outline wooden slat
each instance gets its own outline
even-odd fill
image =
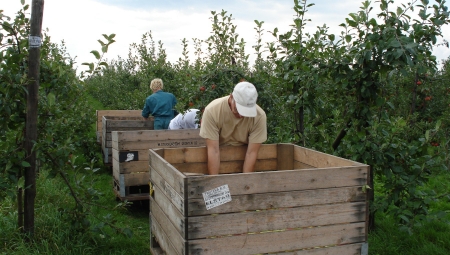
[[[181,197],[185,198],[185,182],[186,176],[181,173],[166,161],[159,155],[154,150],[150,149],[149,152],[149,159],[150,171],[156,171],[168,185],[170,185]]]
[[[186,223],[187,219],[183,215],[177,208],[167,197],[162,195],[158,195],[157,198],[158,200],[152,197],[150,197],[150,210],[154,210],[152,208],[152,204],[158,204],[159,209],[160,208],[164,208],[164,212],[168,218],[182,238],[187,239]],[[155,189],[156,192],[162,192],[157,186]]]
[[[148,172],[144,173],[140,173],[124,174],[120,174],[113,166],[113,177],[117,180],[122,181],[124,187],[133,186],[139,186],[147,184],[150,177],[149,173]]]
[[[100,122],[101,122],[103,116],[124,116],[137,117],[141,117],[142,110],[96,110],[97,121]]]
[[[112,140],[116,142],[133,142],[150,141],[154,140],[158,141],[163,140],[174,140],[181,139],[200,138],[199,133],[200,129],[183,129],[179,130],[150,130],[128,131],[117,131],[117,133],[113,133]]]
[[[207,167],[207,163],[206,162],[202,163],[180,163],[172,164],[175,168],[181,172],[188,172],[195,173],[208,174]],[[243,169],[243,165],[244,161],[224,161],[220,163],[219,174],[242,173]],[[272,171],[276,170],[277,166],[277,159],[267,159],[265,160],[257,160],[255,163],[255,167],[256,171]]]
[[[320,246],[331,245],[338,245],[354,243],[359,243],[364,241],[364,223],[349,223],[351,224],[336,225],[313,228],[307,228],[296,230],[280,232],[273,232],[261,234],[253,234],[218,238],[191,240],[188,244],[189,254],[216,255],[227,255],[231,254],[236,255],[256,254],[276,252],[289,251]]]
[[[185,255],[179,253],[179,250],[174,247],[170,240],[171,239],[163,230],[160,223],[150,214],[151,224],[151,231],[152,233],[155,237],[162,250],[168,255]]]
[[[137,173],[142,172],[146,172],[148,173],[150,168],[149,166],[149,162],[147,161],[134,161],[119,163],[119,161],[115,159],[113,159],[113,169],[119,173],[122,174]]]
[[[151,183],[153,183],[154,192],[153,195],[155,201],[162,206],[162,205],[166,204],[165,200],[169,201],[173,207],[179,211],[181,215],[186,216],[186,209],[185,200],[166,183],[157,172],[153,171],[151,173]],[[166,210],[168,208],[162,207]]]
[[[200,176],[188,179],[188,184],[189,188],[188,193],[189,199],[194,198],[202,198],[202,193],[220,186],[227,184],[230,189],[231,195],[252,194],[267,192],[278,192],[296,190],[318,189],[323,188],[337,187],[356,186],[361,187],[366,184],[368,171],[368,167],[355,167],[343,167],[316,169],[309,169],[248,173],[229,174],[213,176]]]
[[[206,163],[207,161],[207,154],[206,147],[192,147],[194,148],[176,149],[166,149],[164,159],[168,162],[172,164],[181,163],[193,163],[197,162]],[[247,146],[220,146],[220,162],[233,161],[244,160]],[[263,144],[259,150],[257,159],[276,159],[277,155],[276,144]]]
[[[152,203],[151,207],[151,215],[152,219],[157,221],[164,232],[170,239],[171,240],[169,240],[179,255],[180,254],[185,254],[186,244],[186,242],[180,234],[176,227],[175,227],[166,215],[164,211],[159,207],[157,203]]]
[[[326,204],[365,201],[365,194],[362,192],[360,187],[343,187],[339,188],[319,189],[299,191],[279,192],[242,195],[233,195],[233,191],[230,187],[230,191],[232,199],[231,201],[214,208],[207,210],[203,198],[189,199],[187,203],[189,216],[207,215],[210,214],[227,213],[258,210],[265,210],[279,208],[284,208]]]
[[[327,247],[322,247],[307,249],[293,251],[287,252],[282,252],[270,253],[270,255],[362,255],[361,252],[361,247],[364,243],[356,243],[354,244],[350,244],[337,246]]]
[[[293,170],[294,168],[293,159],[294,159],[293,155],[294,151],[294,145],[292,144],[278,144],[277,147],[277,170]]]
[[[367,165],[335,156],[316,151],[299,146],[295,146],[294,151],[294,160],[296,160],[315,167],[318,168],[332,167],[355,166],[367,166]]]
[[[310,165],[308,165],[304,163],[300,162],[296,160],[294,160],[294,169],[309,169],[316,168]]]
[[[174,148],[187,147],[191,147],[206,146],[205,138],[197,137],[199,138],[179,139],[153,140],[149,141],[150,140],[120,142],[122,141],[117,142],[111,141],[111,147],[120,150],[137,150],[157,148]]]
[[[228,235],[269,231],[300,228],[315,226],[322,226],[365,221],[365,202],[356,202],[354,203],[348,203],[332,204],[286,208],[282,208],[270,210],[264,210],[210,215],[193,217],[189,217],[188,226],[189,240],[218,236],[224,236]]]
[[[102,127],[102,129],[106,129],[107,132],[115,131],[130,130],[152,130],[154,127],[154,122],[149,120],[135,120],[131,119],[117,120],[108,119],[108,116],[105,116],[102,118],[107,120],[106,124],[107,125]]]
[[[140,161],[147,161],[147,166],[148,164],[148,149],[144,149],[146,150],[131,150],[133,151],[137,151],[138,155],[139,162]],[[118,161],[119,161],[119,157],[120,153],[127,152],[125,151],[120,151],[113,148],[112,149],[112,158]]]

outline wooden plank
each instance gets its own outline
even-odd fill
[[[134,161],[119,163],[119,161],[115,159],[113,159],[113,169],[116,168],[118,172],[118,173],[123,174],[135,173],[144,172],[149,172],[150,167],[149,166],[149,162],[147,161]]]
[[[335,156],[320,152],[302,147],[298,146],[294,146],[294,160],[296,160],[315,167],[318,168],[332,167],[355,166],[367,166],[367,165]]]
[[[176,149],[168,149],[165,151],[164,158],[166,161],[172,164],[179,163],[193,163],[198,162],[207,163],[207,154],[206,147],[192,147],[194,148]],[[244,160],[247,146],[220,146],[220,158],[221,162],[230,161]],[[259,150],[257,159],[276,159],[277,155],[276,144],[263,144]]]
[[[168,255],[185,255],[179,253],[179,250],[174,247],[170,240],[172,239],[163,231],[163,230],[160,223],[150,214],[151,224],[151,232],[154,236],[155,237],[157,242],[160,246],[163,251]]]
[[[217,255],[227,255],[231,254],[236,255],[256,254],[289,251],[315,247],[320,246],[330,246],[355,243],[359,243],[364,241],[364,223],[349,223],[351,224],[336,225],[312,228],[305,228],[296,230],[258,234],[248,234],[237,236],[229,236],[220,238],[200,239],[189,241],[188,246],[188,254]]]
[[[323,188],[357,186],[361,187],[366,184],[368,173],[368,167],[338,167],[332,168],[310,169],[275,171],[231,174],[212,176],[198,176],[188,179],[188,192],[189,199],[194,198],[203,198],[202,193],[220,186],[227,184],[230,189],[231,195],[254,194],[268,192],[279,192],[297,190],[319,189]]]
[[[364,243],[353,243],[355,244],[350,244],[328,247],[322,247],[306,249],[298,250],[295,251],[270,253],[270,255],[361,255],[361,247]]]
[[[113,167],[113,176],[116,180],[120,180],[124,187],[133,186],[139,186],[147,184],[150,177],[149,173],[147,172],[136,173],[128,174],[121,174]]]
[[[312,166],[296,160],[294,160],[294,169],[309,169],[316,168]]]
[[[173,246],[176,250],[178,254],[185,254],[186,247],[186,243],[185,239],[181,236],[179,231],[178,230],[169,219],[165,213],[159,206],[157,203],[152,203],[150,207],[151,209],[150,213],[152,218],[157,221],[164,232],[169,238],[170,236],[170,241]]]
[[[182,172],[200,173],[203,174],[208,174],[207,167],[207,162],[201,163],[176,163],[171,165],[179,171]],[[242,173],[243,169],[243,165],[244,161],[240,160],[238,161],[225,161],[221,162],[219,170],[219,174]],[[255,171],[272,171],[276,170],[277,166],[277,159],[267,159],[265,160],[257,160],[255,163]]]
[[[319,189],[310,190],[296,191],[267,193],[240,195],[233,195],[233,191],[230,187],[230,192],[232,197],[231,201],[209,210],[206,209],[204,198],[189,199],[187,203],[188,211],[189,216],[209,215],[211,214],[228,213],[259,210],[266,210],[278,208],[286,208],[304,206],[340,203],[365,201],[365,194],[362,192],[361,187],[343,187],[339,188]],[[202,177],[194,177],[198,179]]]
[[[154,204],[158,204],[158,207],[162,209],[168,218],[182,238],[187,239],[187,225],[186,227],[187,218],[183,216],[183,215],[178,209],[167,197],[160,194],[160,195],[157,196],[157,201],[154,197],[150,197],[150,210],[152,210],[152,205]],[[161,193],[162,192],[157,186],[155,189],[157,193]]]
[[[314,226],[322,226],[365,221],[365,210],[366,212],[365,202],[356,202],[352,203],[329,204],[288,208],[281,208],[269,210],[263,210],[212,215],[189,217],[188,226],[189,240],[219,236],[234,235],[232,234],[256,233],[270,231],[301,228]],[[166,204],[161,207],[165,208]]]
[[[115,131],[130,130],[152,130],[154,127],[154,123],[153,121],[145,120],[127,120],[129,119],[121,120],[116,120],[107,119],[107,118],[107,116],[102,117],[107,120],[106,124],[106,128],[107,132]],[[105,126],[103,126],[103,129],[105,129]]]
[[[148,166],[148,149],[144,149],[146,150],[131,150],[129,151],[137,152],[139,161],[146,161]],[[112,158],[118,161],[119,163],[119,158],[121,153],[125,153],[128,151],[120,151],[116,149],[112,148]]]
[[[153,140],[131,141],[127,141],[123,142],[121,141],[117,142],[111,141],[111,147],[120,150],[139,150],[157,148],[173,148],[188,147],[192,147],[205,146],[206,142],[204,138],[198,137],[199,138],[179,139]],[[111,132],[115,134],[115,131]]]
[[[151,170],[150,177],[151,183],[153,184],[155,201],[162,205],[166,202],[162,201],[166,198],[182,215],[186,215],[186,206],[184,197],[180,196],[180,194],[174,190],[174,188],[167,183],[157,171]]]
[[[123,116],[138,117],[142,117],[141,114],[142,114],[142,110],[96,110],[97,122],[101,122],[103,116]]]
[[[293,165],[294,158],[293,153],[294,155],[294,145],[292,144],[278,144],[277,147],[277,170],[293,170],[294,168],[294,163]]]
[[[184,198],[186,193],[185,188],[185,182],[186,176],[176,169],[166,161],[159,155],[154,150],[150,149],[149,152],[149,159],[150,171],[156,171],[168,185],[170,185],[180,196]]]
[[[199,133],[200,129],[182,129],[180,130],[147,130],[125,131],[119,131],[113,134],[112,140],[116,142],[133,142],[150,141],[154,140],[158,141],[163,140],[174,140],[181,139],[200,138]]]

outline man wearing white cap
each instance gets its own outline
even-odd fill
[[[235,87],[232,93],[228,96],[216,99],[207,105],[203,114],[200,130],[200,136],[206,139],[206,143],[208,158],[208,171],[210,175],[214,175],[219,174],[220,164],[220,153],[219,146],[226,145],[232,145],[234,146],[248,144],[247,150],[243,167],[243,172],[253,172],[259,149],[262,143],[267,140],[267,136],[266,113],[256,103],[258,94],[254,85],[248,82],[240,82]]]

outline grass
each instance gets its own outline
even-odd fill
[[[103,238],[99,235],[91,232],[79,233],[72,231],[70,225],[58,210],[74,205],[68,189],[60,178],[48,178],[44,171],[38,177],[36,205],[36,229],[34,241],[30,243],[24,241],[18,232],[16,223],[17,215],[13,202],[9,200],[3,201],[0,206],[0,255],[43,254],[67,254],[71,255],[88,254],[125,254],[129,255],[138,254],[149,254],[149,232],[148,203],[138,203],[124,210],[116,208],[109,210],[98,208],[95,213],[99,219],[110,213],[120,227],[129,227],[134,233],[131,238],[115,233],[110,229],[106,229],[110,237]],[[433,220],[413,229],[412,235],[398,229],[394,219],[384,214],[378,213],[376,220],[377,229],[369,234],[369,255],[389,255],[396,254],[421,255],[425,254],[444,255],[450,254],[450,227],[448,223],[450,216],[446,216],[446,221]],[[114,208],[117,204],[112,188],[111,181],[112,176],[107,169],[102,169],[95,177],[96,188],[101,190],[104,194],[100,199],[100,203],[103,207]],[[450,181],[450,176],[446,173],[434,177],[430,180],[429,187],[441,192],[448,192]],[[450,204],[447,197],[436,201],[432,205],[431,210],[450,211]],[[98,221],[92,218],[93,223]]]
[[[149,210],[148,203],[139,203],[129,207],[125,210],[116,208],[117,202],[113,193],[111,182],[112,177],[106,170],[95,176],[96,188],[101,189],[104,194],[99,201],[102,207],[94,209],[94,214],[100,219],[110,214],[115,219],[117,226],[122,228],[127,227],[133,231],[133,236],[130,238],[124,235],[115,233],[112,229],[106,227],[106,233],[111,237],[103,237],[93,232],[75,232],[64,215],[59,212],[60,209],[71,208],[74,203],[65,184],[61,182],[60,178],[48,178],[45,172],[41,172],[37,180],[37,192],[35,212],[35,235],[32,242],[25,242],[17,231],[17,213],[11,200],[3,201],[0,207],[0,228],[2,234],[0,238],[0,254],[71,254],[75,255],[84,254],[149,254]],[[97,218],[89,217],[93,224],[99,223]]]
[[[116,208],[117,202],[113,191],[111,171],[106,167],[92,176],[95,187],[103,193],[99,201],[100,207],[93,209],[96,216],[88,219],[94,224],[100,223],[99,219],[111,215],[118,227],[131,229],[134,235],[130,238],[116,232],[110,228],[106,228],[105,236],[90,231],[82,232],[74,231],[64,214],[60,214],[60,210],[74,207],[74,202],[66,185],[59,178],[49,178],[45,170],[40,173],[37,180],[37,193],[35,211],[35,235],[33,241],[29,242],[24,241],[17,228],[17,212],[14,201],[8,200],[0,202],[0,255],[47,254],[63,254],[67,255],[94,254],[98,255],[107,254],[125,254],[129,255],[138,254],[149,254],[149,210],[148,203],[137,203],[125,209]],[[376,229],[369,234],[369,255],[390,255],[394,254],[417,255],[429,254],[438,255],[450,254],[450,224],[449,226],[450,216],[446,215],[443,220],[432,220],[414,228],[412,235],[404,231],[400,231],[393,218],[380,212],[376,216]],[[435,190],[439,198],[433,202],[430,209],[431,213],[438,211],[450,212],[449,190],[450,182],[450,175],[448,171],[432,177],[426,188]],[[95,139],[95,123],[92,127],[92,139]],[[93,109],[103,109],[99,104]],[[99,145],[99,162],[101,157]]]

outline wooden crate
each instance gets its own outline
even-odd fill
[[[102,143],[102,120],[103,116],[109,116],[130,117],[140,117],[142,112],[142,110],[96,110],[96,115],[97,119],[96,123],[96,127],[97,143],[101,145]]]
[[[154,130],[154,118],[150,117],[146,121],[141,115],[140,117],[120,116],[102,116],[102,146],[103,160],[105,164],[112,164],[112,131],[121,131],[144,130]]]
[[[229,146],[221,147],[221,158],[220,175],[213,176],[207,175],[207,156],[205,147],[195,148],[157,149],[149,150],[150,178],[153,192],[150,198],[150,224],[151,228],[150,247],[153,254],[188,255],[202,255],[211,254],[218,255],[275,254],[284,255],[323,254],[367,254],[368,201],[362,187],[368,183],[370,166],[290,144],[263,144],[259,152],[254,173],[241,173],[246,150],[246,146],[235,147]],[[228,187],[231,201],[207,210],[204,195],[220,187]],[[221,199],[227,198],[225,191]]]
[[[129,131],[112,131],[112,159],[114,190],[116,195],[121,201],[126,200],[130,201],[137,200],[149,200],[149,155],[148,150],[152,148],[171,148],[205,146],[205,139],[199,136],[199,129],[186,129],[182,130],[151,130]]]

